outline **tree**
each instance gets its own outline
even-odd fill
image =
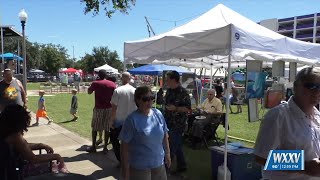
[[[80,1],[85,3],[85,7],[84,12],[86,14],[90,12],[94,15],[100,14],[99,13],[102,8],[105,12],[105,15],[109,18],[111,18],[114,13],[118,11],[125,14],[128,14],[128,10],[130,10],[131,6],[134,6],[135,4],[135,0],[82,0]]]
[[[42,68],[43,70],[52,74],[54,74],[58,72],[59,68],[64,67],[66,63],[67,59],[66,53],[65,55],[63,51],[62,53],[60,48],[59,50],[59,46],[55,46],[51,44],[48,45],[46,45],[41,51],[41,58],[43,61],[44,62]]]
[[[93,72],[95,68],[103,65],[106,64],[110,65],[110,66],[119,70],[123,70],[123,64],[119,59],[119,57],[116,51],[111,51],[107,48],[109,47],[104,47],[100,46],[102,47],[93,47],[92,53],[90,54],[86,54],[78,63],[81,68],[82,69],[87,72]]]

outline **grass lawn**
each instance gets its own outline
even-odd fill
[[[40,83],[38,82],[28,82],[27,85],[27,90],[39,90],[40,88]]]
[[[68,129],[79,134],[84,137],[89,138],[91,137],[91,125],[92,111],[94,104],[94,95],[89,95],[85,93],[78,93],[78,100],[79,106],[78,110],[79,118],[78,122],[68,122],[73,118],[69,113],[72,95],[70,94],[61,93],[54,96],[45,96],[47,112],[49,117],[53,119],[55,123],[59,124]],[[29,99],[28,106],[35,113],[37,109],[37,103],[39,96],[29,96],[28,99]]]
[[[91,125],[92,111],[94,104],[94,95],[89,95],[85,93],[78,94],[79,108],[79,118],[78,122],[69,122],[72,118],[69,112],[71,100],[71,94],[58,94],[54,96],[45,96],[48,114],[54,121],[56,123],[72,131],[77,133],[86,138],[91,139]],[[190,179],[211,179],[211,164],[210,151],[205,149],[197,150],[193,150],[185,146],[185,152],[188,165],[188,170],[187,174]],[[243,106],[243,113],[239,114],[231,114],[229,123],[230,125],[229,135],[253,141],[255,141],[260,124],[260,122],[249,123],[247,118],[248,112],[247,106]],[[37,102],[39,97],[35,96],[29,96],[29,101],[28,106],[31,110],[35,112],[37,108]],[[224,138],[224,129],[221,125],[218,130],[218,134],[220,138]],[[251,143],[243,143],[247,146],[251,147],[254,145]],[[36,87],[35,82],[35,84],[31,83],[32,86]],[[231,141],[238,141],[233,139],[228,139]],[[234,110],[237,107],[233,107]]]

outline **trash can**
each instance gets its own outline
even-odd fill
[[[229,150],[228,149],[227,162],[227,166],[231,173],[231,180],[257,180],[261,179],[261,165],[260,165],[256,163],[254,158],[253,149],[251,148],[247,148],[241,147],[239,148],[233,148]],[[214,146],[210,147],[211,155],[212,176],[212,180],[216,180],[217,178],[218,171],[218,167],[223,164],[224,160],[224,147]]]

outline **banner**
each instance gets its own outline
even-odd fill
[[[266,85],[266,80],[267,74],[263,72],[247,72],[247,80],[246,97],[247,99],[256,98],[262,98],[264,97],[264,93]]]

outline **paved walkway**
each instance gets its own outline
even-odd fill
[[[24,135],[28,142],[35,143],[39,143],[39,142],[47,144],[53,147],[54,151],[64,157],[67,167],[70,172],[94,177],[96,179],[106,179],[108,180],[119,179],[120,170],[116,167],[118,163],[112,151],[110,151],[106,154],[101,153],[102,147],[99,148],[97,153],[90,154],[85,151],[86,147],[92,143],[88,140],[74,133],[69,131],[62,127],[54,123],[47,125],[47,120],[40,119],[40,126],[29,127],[29,131]],[[31,124],[35,123],[35,117],[32,113],[33,118]]]
[[[47,120],[40,119],[40,126],[29,127],[29,131],[24,135],[28,142],[35,143],[44,143],[49,145],[53,148],[55,152],[60,154],[64,159],[66,163],[68,170],[73,173],[80,174],[93,177],[96,179],[101,179],[108,180],[119,179],[120,169],[115,167],[119,164],[118,163],[111,149],[107,154],[102,154],[102,147],[99,148],[97,153],[90,154],[85,151],[86,147],[92,143],[88,140],[74,133],[69,131],[62,127],[54,123],[47,125]],[[35,123],[35,114],[32,114],[32,120],[31,124]],[[113,148],[109,144],[108,149]],[[168,179],[173,180],[173,176]]]

